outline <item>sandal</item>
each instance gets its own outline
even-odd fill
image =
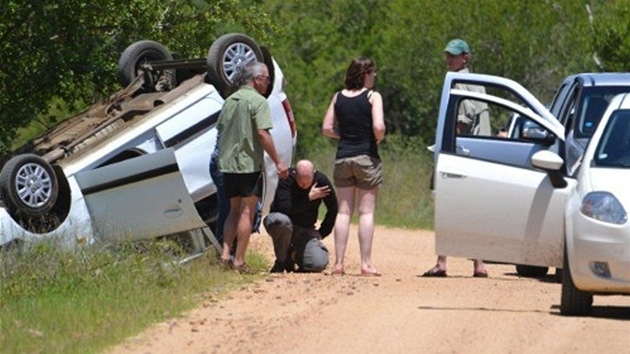
[[[488,277],[488,273],[485,271],[479,272],[475,271],[473,274],[473,277],[482,278],[486,278]]]
[[[219,256],[218,258],[219,266],[224,269],[231,269],[232,267],[232,263],[231,259],[223,259],[223,258]]]
[[[240,265],[231,264],[231,269],[241,274],[253,274],[255,273],[253,269],[252,269],[246,264],[244,263]]]
[[[433,268],[429,270],[422,274],[422,277],[447,277],[447,275],[446,270],[442,270]]]

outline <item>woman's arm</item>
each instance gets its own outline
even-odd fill
[[[383,103],[381,94],[375,91],[370,98],[370,102],[372,106],[372,121],[374,136],[378,144],[383,140],[385,133],[385,128],[383,107]]]
[[[322,132],[325,136],[336,139],[340,139],[340,135],[335,127],[335,119],[334,106],[336,102],[337,94],[335,94],[332,99],[330,103],[324,118],[322,126]]]

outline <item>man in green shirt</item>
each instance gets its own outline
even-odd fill
[[[236,81],[240,88],[226,99],[218,120],[218,130],[221,137],[219,141],[219,169],[224,175],[226,196],[230,199],[230,211],[224,227],[222,262],[239,271],[247,271],[244,259],[252,229],[257,204],[262,195],[262,173],[265,151],[276,165],[281,180],[288,176],[288,168],[280,159],[269,131],[272,127],[269,104],[262,94],[267,90],[270,80],[268,68],[264,63],[254,62],[242,68]],[[230,252],[236,238],[237,243],[233,261],[230,261]]]

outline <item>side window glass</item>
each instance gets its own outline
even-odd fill
[[[461,100],[458,105],[457,112],[456,131],[457,135],[476,136],[492,136],[492,131],[489,108],[486,102],[478,100],[466,98]]]
[[[584,103],[575,125],[576,126],[576,130],[574,134],[577,137],[590,137],[594,131],[608,106],[608,100],[602,96],[592,95],[584,99]]]
[[[515,141],[544,142],[550,135],[548,131],[526,116],[523,116],[518,112],[501,105],[467,98],[460,101],[457,118],[457,136],[471,138],[502,138]]]

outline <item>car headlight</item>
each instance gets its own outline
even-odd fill
[[[627,220],[627,214],[620,202],[619,202],[615,196],[608,192],[590,192],[582,199],[581,211],[584,215],[597,220],[617,224],[624,224]]]

